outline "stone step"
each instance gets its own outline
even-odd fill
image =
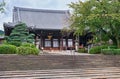
[[[82,79],[87,78],[85,79],[89,78],[89,79],[102,77],[102,78],[104,77],[108,79],[112,79],[113,77],[113,79],[120,78],[120,67],[110,67],[108,68],[94,68],[78,69],[60,69],[44,70],[35,70],[19,71],[0,71],[0,79],[15,79],[22,78],[20,79],[24,78],[25,79],[30,78],[28,79],[39,78],[49,79],[60,78],[64,78],[68,79],[66,78],[76,77]]]
[[[84,68],[95,68],[112,67],[119,67],[120,65],[120,57],[118,56],[113,56],[105,55],[107,56],[101,55],[87,55],[83,56],[79,55],[80,56],[76,56],[72,55],[74,56],[69,55],[71,56],[65,55],[40,55],[36,56],[32,55],[25,56],[19,55],[0,55],[0,71],[13,70],[39,70],[44,69],[42,70],[49,69],[67,69]]]

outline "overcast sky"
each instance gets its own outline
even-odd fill
[[[11,22],[12,20],[12,10],[14,6],[21,7],[31,8],[44,9],[51,9],[64,10],[69,9],[68,5],[66,5],[72,3],[70,2],[75,2],[79,0],[5,0],[6,4],[5,9],[6,9],[4,14],[0,14],[0,29],[4,30],[3,29],[3,22]],[[0,0],[1,1],[3,0]]]

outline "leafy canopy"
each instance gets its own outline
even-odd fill
[[[76,29],[76,35],[77,33],[82,34],[86,28],[89,28],[89,30],[96,34],[96,37],[103,41],[108,41],[110,38],[113,42],[113,43],[119,47],[120,43],[120,0],[86,0],[85,2],[79,1],[78,2],[69,4],[69,6],[73,9],[73,13],[71,17],[72,22],[73,22],[71,26],[71,27]]]
[[[1,2],[0,3],[0,12],[3,13],[4,12],[4,8],[5,4],[4,0]]]

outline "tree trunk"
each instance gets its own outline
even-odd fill
[[[113,43],[113,45],[117,46],[117,39],[115,37],[111,37],[111,39]]]
[[[117,48],[120,48],[120,42],[118,38],[116,38],[117,42]]]

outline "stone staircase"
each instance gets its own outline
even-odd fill
[[[68,69],[85,68],[96,68],[113,67],[119,67],[120,65],[120,57],[118,56],[111,56],[107,55],[109,56],[99,55],[45,55],[33,56],[29,56],[13,55],[0,55],[0,71],[17,70],[39,70],[44,69],[42,70],[49,69]]]
[[[108,67],[106,68],[92,68],[76,69],[60,69],[44,70],[31,70],[23,71],[25,70],[19,71],[0,71],[0,79],[120,79],[120,67]]]
[[[120,58],[119,56],[103,55],[43,55],[35,56],[31,55],[27,56],[15,55],[0,55],[0,79],[20,79],[18,78],[25,79],[37,79],[35,78],[42,79],[60,79],[58,78],[67,79],[106,79],[104,78],[111,79],[120,79]],[[103,78],[98,78],[101,77]]]

